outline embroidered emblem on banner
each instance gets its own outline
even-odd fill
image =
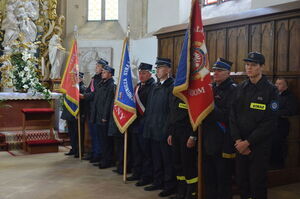
[[[184,109],[188,109],[187,105],[184,103],[179,103],[178,107]]]
[[[265,104],[253,103],[253,101],[250,105],[250,108],[260,110],[266,110],[266,105]]]

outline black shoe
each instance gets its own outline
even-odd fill
[[[141,180],[139,181],[134,185],[139,186],[144,186],[152,183],[152,181],[148,180],[149,181],[145,180]]]
[[[99,169],[103,169],[110,168],[112,166],[109,164],[99,164]]]
[[[123,171],[117,170],[119,169],[116,169],[112,170],[112,171],[120,175],[123,175]]]
[[[90,161],[90,163],[96,163],[100,161],[100,158],[92,158]]]
[[[85,156],[81,159],[84,160],[91,160],[92,158],[88,156]]]
[[[144,188],[145,191],[150,191],[159,190],[163,188],[161,185],[151,185]]]
[[[100,163],[93,163],[93,166],[99,167],[100,165]]]
[[[67,153],[64,154],[67,156],[74,155],[74,151],[73,153],[71,150]]]
[[[140,177],[132,175],[133,176],[127,177],[127,181],[136,181],[140,179]]]
[[[74,157],[75,158],[79,158],[79,154],[75,154]]]
[[[175,192],[175,189],[170,189],[166,190],[163,190],[163,191],[159,193],[159,197],[165,197],[169,196],[173,194],[175,194],[176,190]]]

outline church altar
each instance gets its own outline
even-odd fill
[[[44,98],[43,94],[37,93],[34,95],[30,92],[26,93],[10,92],[0,92],[0,100],[43,100]],[[51,95],[51,100],[58,99],[63,95],[60,93],[54,93],[52,91]]]
[[[45,100],[42,94],[37,93],[34,95],[31,93],[18,93],[0,92],[0,99],[4,104],[9,106],[4,107],[0,108],[0,131],[18,131],[22,129],[22,114],[21,109],[26,108],[53,108],[55,111],[55,129],[59,129],[60,123],[59,117],[60,113],[60,97],[63,95],[59,93],[51,93],[51,97],[50,100]],[[47,124],[43,122],[36,122],[32,121],[30,124],[28,129],[40,129]]]

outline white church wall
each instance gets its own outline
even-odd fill
[[[296,1],[300,1],[298,0],[262,0],[264,1],[260,0],[252,0],[252,9],[267,7],[280,4]]]
[[[179,14],[178,16],[179,10],[179,0],[149,0],[148,3],[148,33],[157,31],[159,29],[166,26],[176,25],[180,23],[179,20]]]
[[[119,23],[122,28],[124,33],[127,31],[128,21],[127,13],[128,7],[128,1],[126,0],[119,0]]]
[[[131,45],[130,51],[131,55],[131,60],[133,65],[137,66],[142,62],[148,63],[150,64],[154,64],[157,56],[157,41],[156,37],[149,37],[147,38],[136,40],[131,41],[130,45]]]
[[[179,0],[179,21],[182,23],[184,23],[188,21],[190,13],[191,5],[191,0]]]
[[[218,5],[216,4],[212,5],[204,6],[202,10],[202,15],[203,19],[207,19],[217,17],[234,14],[238,13],[251,9],[251,0],[233,0],[231,1],[225,2]]]
[[[119,0],[119,21],[114,23],[104,22],[87,22],[87,0],[74,0],[66,2],[67,16],[67,29],[68,41],[69,43],[73,30],[74,23],[78,25],[80,33],[79,46],[89,47],[112,48],[112,65],[116,70],[116,76],[118,76],[119,71],[122,48],[123,41],[129,20],[128,15],[129,17],[128,11],[132,12],[132,5],[128,5],[134,1],[123,0]],[[140,39],[135,40],[131,40],[130,47],[130,53],[132,65],[136,67],[141,62],[145,62],[154,64],[157,53],[157,37],[151,36],[153,33],[163,27],[185,23],[187,23],[189,18],[191,4],[191,0],[148,0],[147,23],[147,35]],[[280,3],[285,3],[293,0],[266,0],[262,1],[258,0],[233,0],[217,5],[205,6],[202,10],[204,20],[205,19],[223,16],[240,12],[260,7],[271,6]]]

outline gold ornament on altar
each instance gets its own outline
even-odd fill
[[[38,46],[38,53],[35,54],[37,61],[37,73],[40,79],[44,81],[49,80],[50,73],[51,69],[51,62],[49,59],[49,41],[56,35],[60,38],[62,34],[65,20],[64,16],[58,16],[56,11],[57,7],[57,0],[1,0],[0,5],[0,29],[2,29],[2,24],[7,12],[6,8],[8,4],[12,5],[13,3],[18,9],[22,8],[24,10],[27,4],[38,11],[38,18],[31,21],[36,25],[37,35],[34,44]],[[7,48],[4,54],[1,58],[0,56],[0,62],[9,63],[9,54]],[[0,84],[4,85],[11,81],[9,76],[5,75],[4,71]],[[22,48],[26,49],[31,45],[30,42],[25,42],[20,44],[19,44],[18,48]],[[0,68],[0,70],[3,71],[11,70],[11,64],[6,64]],[[5,32],[0,32],[0,46],[5,36]],[[65,54],[65,50],[60,43],[56,48],[60,50]],[[21,37],[19,33],[18,41],[24,41],[24,35]],[[30,20],[25,16],[24,20]],[[31,12],[27,12],[29,17]],[[18,15],[16,19],[19,20]]]

